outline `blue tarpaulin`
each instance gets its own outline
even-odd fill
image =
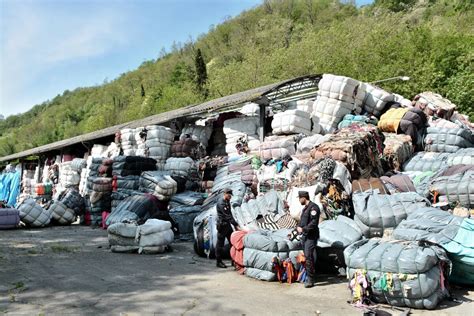
[[[20,171],[16,171],[14,172],[9,172],[0,174],[0,200],[6,201],[8,205],[14,207],[16,203],[17,198],[20,192]]]

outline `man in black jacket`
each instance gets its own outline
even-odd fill
[[[319,229],[318,225],[320,216],[320,210],[318,206],[310,200],[309,193],[306,191],[298,191],[299,202],[304,206],[302,212],[300,221],[296,229],[298,233],[302,234],[301,240],[303,245],[304,253],[306,260],[306,264],[307,278],[305,284],[305,288],[309,288],[314,286],[315,269],[316,259],[316,246],[319,235]]]
[[[231,210],[230,201],[233,193],[231,189],[225,189],[222,198],[218,200],[216,207],[217,209],[217,233],[216,256],[216,266],[220,268],[228,268],[222,260],[222,254],[226,237],[230,245],[230,238],[233,231],[232,224],[236,230],[240,230],[239,225],[233,217]]]

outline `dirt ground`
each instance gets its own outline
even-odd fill
[[[198,257],[194,253],[191,242],[174,243],[174,252],[158,255],[118,254],[109,252],[106,231],[85,227],[71,226],[39,229],[0,231],[0,313],[22,315],[81,315],[102,314],[125,315],[160,314],[169,315],[287,315],[316,315],[318,310],[323,315],[362,315],[362,311],[347,304],[349,293],[346,279],[332,276],[320,276],[316,287],[305,290],[301,284],[291,285],[258,281],[239,275],[231,269],[216,269],[214,261]],[[474,289],[454,288],[455,301],[445,301],[434,311],[411,310],[413,314],[452,315],[474,315]],[[400,315],[402,311],[384,306],[385,315]]]

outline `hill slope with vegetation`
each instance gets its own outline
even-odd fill
[[[321,0],[266,0],[260,5],[216,26],[211,26],[209,32],[190,42],[173,45],[170,52],[164,52],[155,60],[146,61],[135,70],[123,74],[114,80],[97,86],[66,91],[23,114],[10,116],[0,123],[0,157],[109,126],[211,99],[297,76],[314,73],[335,73],[366,81],[402,75],[412,77],[408,82],[388,82],[381,87],[410,98],[422,91],[432,90],[450,99],[466,114],[474,119],[474,29],[473,4],[468,0],[377,0],[371,5],[358,8],[351,1]]]

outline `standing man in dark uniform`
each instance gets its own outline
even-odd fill
[[[320,216],[320,209],[314,202],[310,201],[309,193],[306,191],[298,191],[299,202],[304,206],[301,216],[301,219],[296,229],[298,233],[302,234],[301,240],[303,245],[304,253],[306,259],[306,263],[305,267],[307,272],[307,278],[305,284],[305,288],[310,288],[314,286],[316,257],[316,246],[319,235],[319,229],[318,225]]]
[[[228,188],[224,190],[223,197],[219,199],[216,206],[217,210],[217,233],[216,256],[216,266],[220,268],[228,268],[222,260],[222,254],[226,237],[230,245],[230,238],[233,231],[232,224],[236,230],[241,230],[238,224],[234,218],[231,212],[231,208],[230,201],[232,197],[232,190]]]

